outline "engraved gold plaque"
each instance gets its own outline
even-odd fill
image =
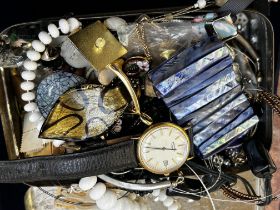
[[[109,64],[121,57],[127,53],[127,51],[114,36],[105,26],[104,24],[98,21],[90,25],[74,34],[69,36],[69,38],[83,55],[91,64],[94,68],[100,71],[102,70]]]

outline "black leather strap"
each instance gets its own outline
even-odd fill
[[[47,181],[68,180],[81,178],[83,177],[104,174],[114,171],[122,170],[130,168],[137,167],[137,163],[135,151],[134,141],[127,141],[121,143],[87,152],[56,156],[40,157],[11,161],[0,161],[0,183],[20,183],[24,182]]]

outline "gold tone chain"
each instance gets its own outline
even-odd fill
[[[146,43],[145,32],[144,28],[145,20],[147,19],[144,19],[142,20],[138,23],[136,25],[136,30],[138,38],[140,41],[143,47],[145,55],[150,62],[152,59],[152,57],[148,47]]]
[[[175,18],[179,18],[181,16],[194,12],[199,11],[200,9],[195,7],[194,5],[193,5],[186,8],[176,11],[163,15],[158,16],[150,19],[151,18],[146,17],[142,18],[136,25],[136,31],[139,39],[144,49],[144,50],[145,55],[150,62],[152,59],[152,57],[149,49],[147,45],[145,36],[144,25],[147,22],[164,22],[169,21]],[[215,3],[207,1],[207,3],[205,7],[211,6]]]

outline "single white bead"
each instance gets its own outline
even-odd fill
[[[100,182],[98,183],[91,189],[89,193],[89,197],[93,200],[97,200],[99,199],[105,194],[106,190],[106,185],[104,183]]]
[[[26,80],[30,81],[35,79],[36,78],[36,74],[32,71],[24,71],[21,73],[21,77],[25,80]]]
[[[79,186],[83,191],[87,191],[94,187],[97,181],[97,177],[95,176],[90,176],[92,177],[88,177],[82,178],[79,182]]]
[[[167,198],[163,203],[164,206],[167,207],[171,206],[173,204],[174,200],[172,197],[167,197]]]
[[[41,31],[38,36],[40,41],[44,44],[47,45],[48,45],[52,42],[52,38],[51,37],[47,32],[43,31]]]
[[[59,31],[59,30],[55,24],[49,24],[48,27],[48,31],[53,38],[55,38],[59,37],[60,32]]]
[[[114,206],[117,202],[117,195],[116,193],[109,190],[101,197],[101,198],[96,201],[97,206],[102,210],[108,210]]]
[[[158,190],[153,190],[152,195],[155,197],[159,196],[160,192],[160,189],[156,189]]]
[[[198,0],[197,2],[197,6],[201,9],[205,8],[206,4],[207,4],[206,0]]]
[[[70,32],[73,32],[74,31],[80,27],[80,25],[79,21],[75,18],[71,17],[72,18],[67,19],[68,25],[69,23],[69,28]]]
[[[69,28],[70,30],[69,24],[66,19],[60,19],[59,22],[59,27],[62,33],[65,34],[69,33]]]
[[[135,200],[137,197],[138,196],[134,193],[130,193],[128,196],[131,200]]]
[[[27,57],[32,61],[37,61],[41,58],[41,54],[40,53],[33,50],[29,50],[28,52],[27,50]]]
[[[26,80],[30,81],[35,79],[36,78],[36,74],[32,71],[24,71],[21,73],[21,77],[25,80]]]
[[[62,140],[55,140],[51,143],[53,143],[53,146],[58,148],[59,147],[66,142]]]
[[[162,190],[159,195],[158,197],[161,202],[162,200],[162,202],[166,200],[167,198],[166,191],[164,190]]]
[[[45,50],[45,46],[42,42],[38,40],[34,40],[33,42],[32,40],[32,47],[33,47],[35,51],[39,52],[43,52]]]
[[[35,93],[33,92],[25,92],[27,93],[23,93],[21,96],[22,100],[25,101],[31,101],[35,99]]]
[[[37,111],[32,113],[31,114],[29,117],[29,121],[31,122],[35,122],[39,120],[42,116],[40,112]]]
[[[127,22],[123,19],[119,17],[111,17],[107,19],[106,19],[104,23],[108,29],[113,30],[111,31],[116,31],[121,30],[119,29],[127,25]]]
[[[26,82],[22,82],[20,86],[22,90],[29,91],[33,89],[34,89],[35,85],[33,82],[27,81]]]
[[[173,203],[172,205],[168,207],[168,210],[178,210],[179,209],[179,205],[177,203]]]
[[[27,61],[24,61],[23,65],[26,70],[28,70],[32,71],[36,70],[38,65],[37,64],[35,61],[25,60]]]
[[[36,110],[37,108],[37,104],[34,102],[30,102],[32,103],[28,103],[24,106],[24,110],[27,112],[31,112]]]
[[[40,131],[42,126],[43,126],[44,122],[44,120],[40,120],[37,125],[37,127],[36,127],[38,131]]]

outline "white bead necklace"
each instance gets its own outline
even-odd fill
[[[167,196],[166,194],[166,190],[164,189],[157,189],[152,192],[152,196],[155,198],[154,201],[161,201],[165,207],[169,210],[179,210],[180,208],[180,204],[171,197]]]
[[[97,182],[97,177],[95,176],[91,176],[93,177],[88,177],[82,178],[79,182],[79,188],[83,191],[88,191],[89,195],[89,196],[92,200],[96,202],[97,209],[100,210],[147,210],[149,209],[146,203],[140,201],[136,201],[136,196],[135,194],[131,194],[131,196],[118,199],[118,197],[117,193],[111,190],[107,189],[106,185],[105,184],[101,182]]]
[[[60,30],[64,34],[70,33],[78,29],[82,24],[75,18],[71,18],[67,19],[59,19],[59,28],[54,24],[48,24],[48,32],[42,31],[38,34],[39,40],[32,41],[32,46],[33,50],[29,50],[26,54],[28,59],[24,61],[23,66],[25,70],[21,74],[21,76],[25,81],[20,84],[21,89],[25,91],[21,96],[22,100],[28,103],[24,107],[25,112],[33,112],[28,119],[32,122],[38,122],[38,127],[36,128],[40,131],[43,119],[43,117],[39,111],[38,107],[35,101],[36,96],[33,90],[35,86],[34,80],[36,77],[36,71],[38,66],[37,61],[41,60],[41,55],[45,50],[47,45],[51,44],[53,38],[58,38],[60,34]]]
[[[136,197],[135,193],[130,195],[132,196],[121,198],[123,199],[118,199],[117,193],[111,190],[108,190],[105,184],[101,182],[97,182],[97,176],[90,176],[92,177],[87,177],[80,179],[79,184],[79,188],[83,191],[88,191],[90,198],[96,202],[98,209],[103,210],[120,210],[135,209],[144,210],[149,209],[146,203],[140,201],[140,202],[135,201]],[[158,189],[153,191],[151,195],[154,197],[155,202],[161,201],[163,205],[169,210],[180,210],[180,204],[173,198],[166,195],[166,189]]]

